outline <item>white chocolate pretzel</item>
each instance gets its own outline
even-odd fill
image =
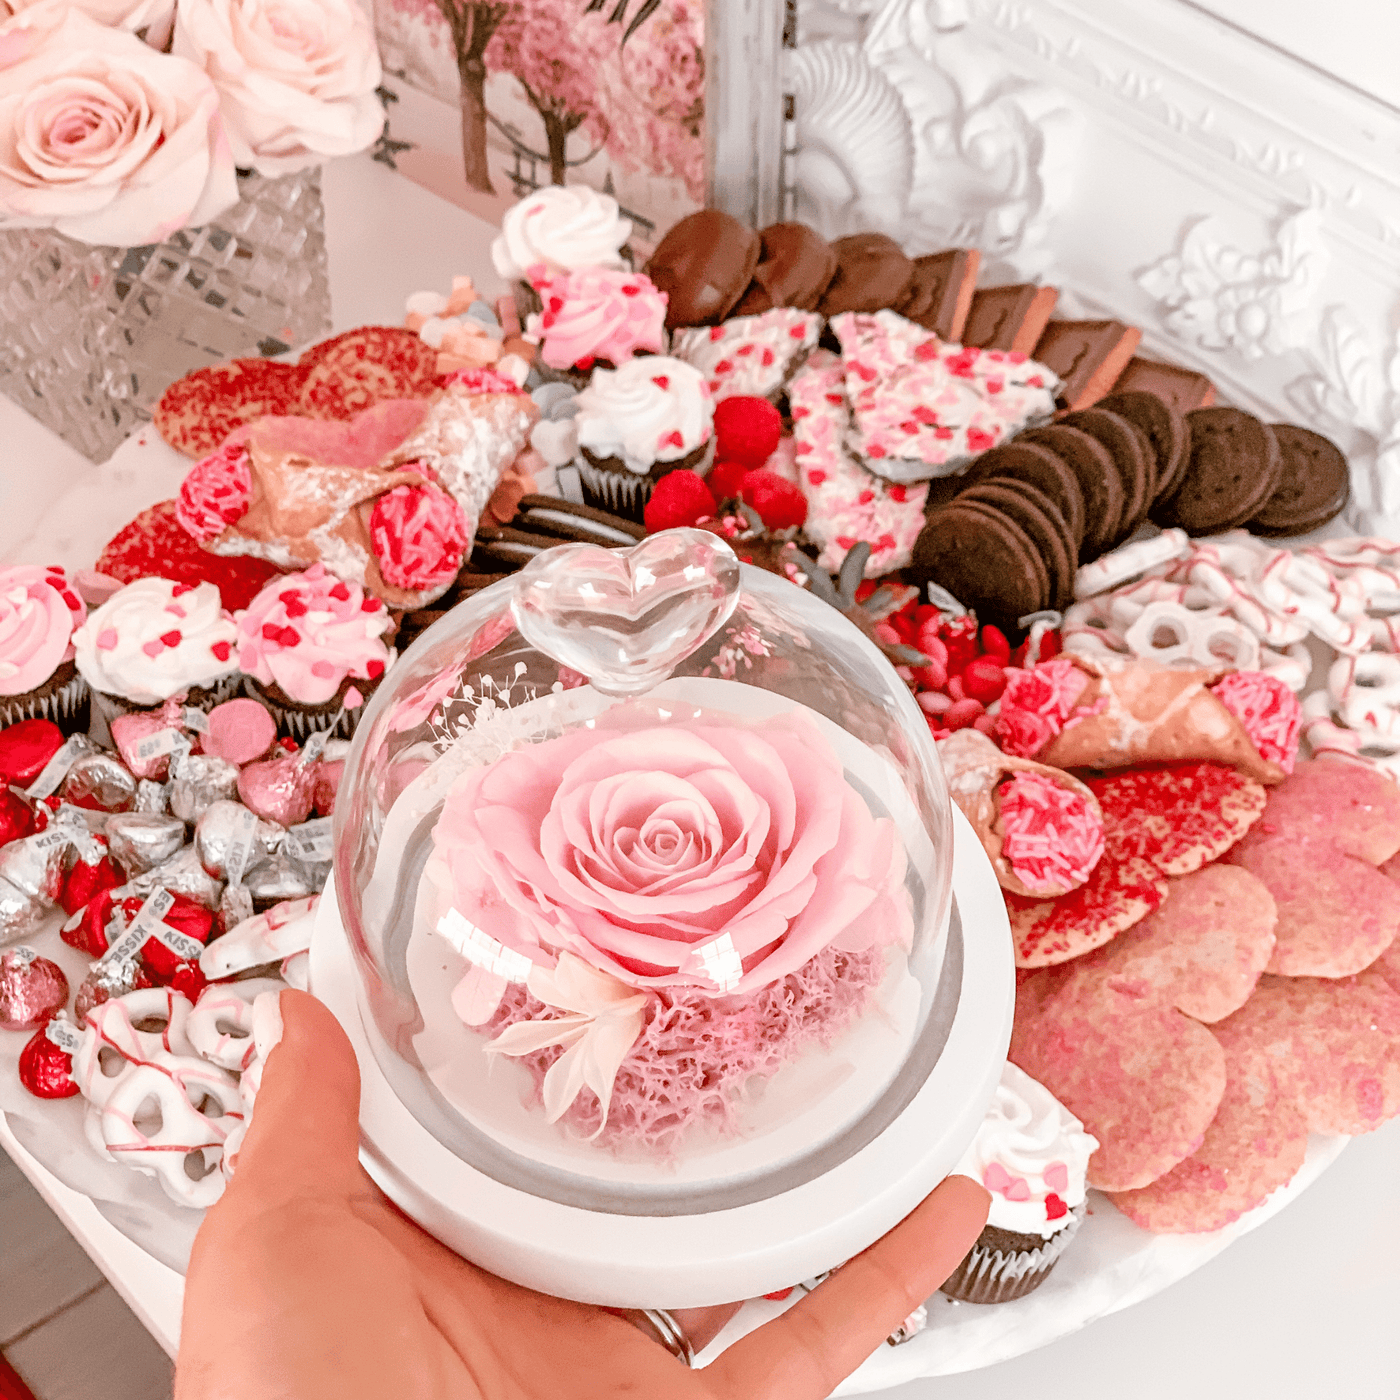
[[[210,943],[200,957],[200,971],[211,980],[225,978],[254,967],[280,962],[294,954],[309,949],[314,925],[314,917],[320,896],[314,896],[283,902],[261,914],[245,920],[221,937]]]
[[[215,984],[205,989],[188,1017],[186,1028],[189,1041],[200,1056],[229,1071],[242,1072],[255,1055],[252,1034],[252,1003],[227,986]]]

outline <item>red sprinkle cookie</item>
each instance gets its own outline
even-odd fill
[[[1106,833],[1112,830],[1121,851],[1149,860],[1163,875],[1187,875],[1221,856],[1241,839],[1265,810],[1266,788],[1228,766],[1210,763],[1187,763],[1118,772],[1087,782],[1101,803]]]
[[[1400,1057],[1395,1048],[1400,1039],[1400,996],[1377,972],[1367,971],[1352,979],[1326,979],[1265,976],[1244,1008],[1213,1028],[1233,1063],[1244,1059],[1255,1081],[1265,1082],[1272,1073],[1281,1095],[1297,1103],[1311,1131],[1352,1135],[1368,1132],[1400,1112]]]
[[[427,398],[436,388],[436,352],[415,334],[398,327],[369,327],[356,329],[315,346],[302,357],[299,367],[306,375],[298,406],[288,412],[310,417],[347,419],[385,399]]]
[[[1391,946],[1400,930],[1400,886],[1326,838],[1279,834],[1251,839],[1231,854],[1230,861],[1257,876],[1270,891],[1278,908],[1277,943],[1267,971],[1287,976],[1347,977],[1366,968]]]
[[[238,359],[225,363],[201,368],[176,381],[165,392],[154,409],[153,420],[164,441],[187,456],[198,459],[216,450],[235,429],[265,416],[282,416],[294,412],[307,376],[304,368],[261,359]]]
[[[1197,1151],[1222,1099],[1226,1083],[1225,1054],[1211,1032],[1190,1017],[1153,999],[1145,983],[1124,978],[1105,979],[1088,969],[1073,968],[1062,974],[1042,974],[1048,981],[1062,975],[1063,981],[1049,994],[1031,982],[1018,989],[1016,1020],[1008,1058],[1050,1090],[1102,1145],[1089,1160],[1088,1184],[1105,1191],[1128,1191],[1148,1185]]]

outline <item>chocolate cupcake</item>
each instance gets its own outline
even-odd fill
[[[1029,1294],[1045,1280],[1079,1228],[1085,1214],[1087,1162],[1099,1144],[1043,1086],[1008,1061],[995,1096],[975,1140],[955,1171],[981,1182],[993,1196],[987,1225],[957,1270],[943,1283],[941,1291],[950,1298],[973,1303],[1001,1303]]]
[[[318,563],[304,572],[280,576],[256,595],[237,623],[237,663],[245,674],[248,694],[267,705],[282,733],[302,743],[311,733],[328,729],[343,737],[352,733],[362,708],[395,656],[385,639],[393,627],[385,606],[357,585],[337,578]]]
[[[535,367],[542,377],[560,380],[580,389],[586,386],[594,367],[616,367],[641,354],[657,355],[666,351],[668,338],[664,325],[668,300],[643,273],[605,269],[589,269],[536,279],[535,286],[543,301],[541,312],[527,317],[526,337],[539,345]]]
[[[237,628],[213,583],[190,585],[152,576],[127,585],[96,609],[73,635],[77,670],[92,690],[93,721],[107,724],[120,715],[154,708],[183,693],[186,704],[205,711],[236,693],[238,665],[233,653]]]
[[[72,633],[86,621],[87,608],[61,568],[23,565],[0,569],[0,729],[26,719],[42,718],[55,722],[67,736],[87,728],[89,720],[89,687],[76,670]]]
[[[670,356],[649,356],[631,361],[614,371],[596,370],[587,389],[578,394],[576,423],[581,456],[578,465],[585,503],[639,522],[656,480],[676,469],[706,470],[713,445],[713,395],[706,379],[696,368]]]

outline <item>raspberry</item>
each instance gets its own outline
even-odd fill
[[[676,470],[669,473],[657,482],[644,509],[644,519],[647,530],[652,533],[671,528],[693,526],[703,519],[714,514],[716,507],[715,499],[705,482],[698,474],[689,470]]]
[[[752,507],[769,530],[779,530],[791,527],[800,527],[807,518],[807,502],[799,488],[771,471],[759,469],[750,472],[743,478],[742,495],[745,502]]]
[[[705,483],[717,504],[740,496],[743,479],[751,468],[747,464],[734,460],[720,460],[713,465],[705,479]]]
[[[776,408],[765,399],[745,396],[732,396],[719,403],[714,410],[714,428],[720,457],[740,461],[751,467],[760,467],[776,449],[782,430],[782,419]]]

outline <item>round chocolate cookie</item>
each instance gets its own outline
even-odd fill
[[[968,488],[959,500],[987,505],[1017,525],[1036,546],[1047,571],[1049,586],[1047,606],[1063,610],[1072,601],[1074,578],[1077,566],[1077,550],[1070,542],[1068,527],[1050,497],[1025,481],[990,479]]]
[[[1108,396],[1096,405],[1126,419],[1146,436],[1156,458],[1156,477],[1155,498],[1162,499],[1174,492],[1186,467],[1189,455],[1190,435],[1184,414],[1173,404],[1156,394],[1141,390],[1131,390]]]
[[[969,486],[993,478],[1027,482],[1049,497],[1067,527],[1071,548],[1077,560],[1086,530],[1086,509],[1083,491],[1075,475],[1062,458],[1048,448],[1019,438],[990,449],[975,459],[961,480]]]
[[[1014,442],[1036,445],[1052,451],[1073,473],[1082,493],[1085,510],[1085,524],[1080,550],[1080,560],[1085,561],[1097,558],[1108,549],[1122,518],[1125,496],[1122,480],[1107,449],[1088,433],[1074,427],[1059,423],[1022,432]]]
[[[1282,452],[1277,438],[1270,427],[1249,413],[1226,407],[1213,407],[1194,411],[1186,415],[1191,436],[1188,465],[1178,489],[1170,499],[1153,507],[1153,519],[1162,526],[1178,526],[1193,535],[1204,535],[1245,524],[1269,499],[1278,485],[1282,470]]]
[[[1305,428],[1289,424],[1273,424],[1272,430],[1280,448],[1282,463],[1278,486],[1249,524],[1251,531],[1266,536],[1287,536],[1306,533],[1325,524],[1341,512],[1349,497],[1349,468],[1345,456],[1330,440]]]
[[[1108,450],[1123,484],[1124,500],[1121,517],[1110,541],[1110,548],[1130,537],[1146,517],[1155,495],[1156,457],[1146,436],[1125,418],[1104,408],[1096,406],[1068,413],[1061,422],[1089,434]]]
[[[956,501],[931,515],[914,546],[911,573],[918,582],[934,581],[975,612],[980,619],[1014,631],[1019,618],[1046,607],[1050,587],[1046,568],[1030,538],[1007,517],[974,502]]]
[[[716,324],[725,318],[749,287],[761,255],[760,234],[719,209],[702,209],[682,219],[664,236],[644,270],[656,287],[668,295],[666,328]]]
[[[736,317],[763,313],[775,307],[793,307],[809,311],[814,310],[836,272],[837,256],[831,245],[815,229],[798,222],[772,224],[760,231],[761,250],[752,281],[732,313]]]
[[[871,312],[892,307],[903,300],[915,276],[915,266],[891,237],[881,233],[869,232],[838,239],[831,246],[838,260],[835,274],[816,309],[829,318],[845,312]]]

